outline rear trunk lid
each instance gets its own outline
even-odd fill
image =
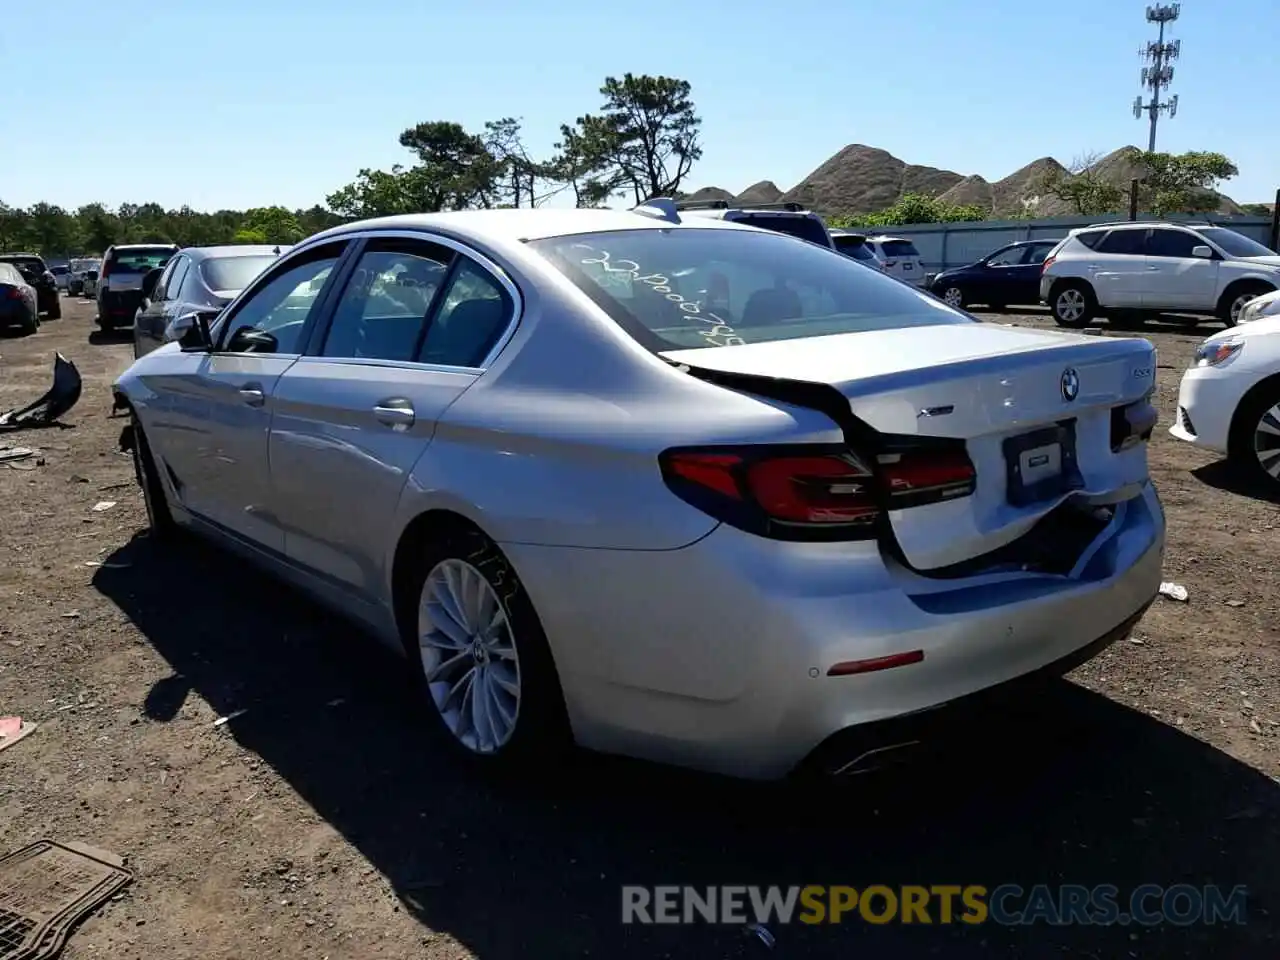
[[[1154,384],[1155,350],[1147,340],[1095,337],[966,322],[742,345],[669,351],[662,355],[670,361],[705,370],[828,385],[847,398],[851,414],[883,435],[962,439],[976,470],[976,486],[971,496],[889,512],[893,534],[906,561],[921,572],[951,566],[996,550],[1017,539],[1071,495],[1123,498],[1148,479],[1145,444],[1115,450],[1112,411],[1146,400]]]

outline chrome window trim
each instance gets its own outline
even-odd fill
[[[471,246],[448,235],[423,227],[424,228],[362,229],[327,231],[296,246],[280,261],[282,262],[315,246],[337,241],[358,241],[374,239],[402,239],[423,241],[437,244],[469,258],[482,268],[506,291],[512,302],[512,309],[506,328],[479,366],[467,366],[419,363],[412,361],[382,361],[377,358],[351,358],[309,357],[305,358],[352,364],[367,361],[441,372],[480,374],[493,364],[515,335],[523,315],[524,299],[519,287],[512,279],[507,269],[490,257]]]

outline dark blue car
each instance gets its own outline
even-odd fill
[[[1040,304],[1039,284],[1042,264],[1049,252],[1060,243],[1061,239],[1037,239],[1010,244],[971,264],[943,271],[933,278],[928,290],[953,306],[963,309],[979,303],[996,310],[1014,304]]]

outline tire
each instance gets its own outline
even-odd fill
[[[1219,319],[1228,327],[1233,327],[1237,325],[1239,311],[1249,300],[1261,295],[1272,292],[1274,288],[1259,281],[1248,281],[1228,288],[1219,303],[1217,313]]]
[[[964,309],[968,306],[968,301],[962,288],[954,284],[947,284],[940,293],[940,298],[949,305],[957,309]]]
[[[103,333],[112,333],[116,328],[116,324],[112,319],[99,316],[97,320],[98,325]]]
[[[560,683],[541,623],[516,573],[498,547],[476,530],[457,529],[426,545],[409,577],[401,622],[403,643],[433,722],[451,748],[479,769],[500,773],[514,772],[536,763],[540,768],[572,743]],[[483,714],[472,713],[478,682],[482,685],[486,708]]]
[[[131,421],[133,433],[132,452],[136,478],[143,495],[148,521],[148,527],[151,538],[157,542],[169,543],[176,539],[180,529],[174,520],[167,501],[167,495],[147,439],[135,414]]]
[[[61,319],[62,313],[61,303],[58,299],[47,312],[47,317],[54,320]]]
[[[24,336],[34,334],[38,331],[40,324],[38,314],[34,312],[18,327]]]
[[[1097,304],[1092,290],[1088,285],[1072,280],[1053,288],[1050,305],[1054,320],[1060,326],[1073,329],[1079,329],[1089,326],[1097,312]]]
[[[1229,460],[1242,479],[1266,490],[1273,495],[1280,495],[1280,380],[1274,380],[1247,395],[1234,416],[1228,444]]]

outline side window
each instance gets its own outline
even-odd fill
[[[271,352],[283,354],[301,353],[303,328],[318,302],[325,285],[345,246],[345,242],[316,249],[274,271],[249,294],[227,318],[220,335],[219,348],[226,351],[232,338],[246,330],[270,335],[269,346],[256,342],[252,348],[254,352]]]
[[[1100,253],[1120,255],[1145,255],[1145,240],[1147,231],[1139,229],[1117,229],[1110,232],[1095,249]]]
[[[167,282],[162,278],[164,285],[163,291],[158,293],[158,299],[171,301],[180,299],[182,286],[189,269],[191,262],[189,258],[185,256],[176,258],[172,261]]]
[[[1029,253],[1025,262],[1027,264],[1042,264],[1049,254],[1057,245],[1056,243],[1045,243],[1041,244],[1036,244],[1029,247]]]
[[[513,306],[506,291],[490,274],[469,259],[462,258],[427,331],[420,358],[423,363],[465,367],[478,367],[510,324]]]
[[[1081,233],[1076,236],[1077,240],[1090,250],[1097,250],[1105,232],[1096,230]]]
[[[167,298],[165,293],[178,262],[179,257],[169,263],[163,270],[155,287],[151,298],[152,302],[160,302]]]
[[[1191,258],[1193,248],[1202,242],[1195,236],[1185,231],[1162,229],[1156,229],[1151,232],[1146,252],[1151,256],[1177,258]]]
[[[1019,246],[1014,246],[998,253],[988,261],[988,266],[1008,266],[1019,265],[1023,263],[1026,255],[1027,247]]]
[[[369,358],[402,361],[412,361],[429,311],[443,282],[453,255],[449,249],[430,244],[407,241],[375,241],[363,253],[338,302],[320,354],[326,357]]]

